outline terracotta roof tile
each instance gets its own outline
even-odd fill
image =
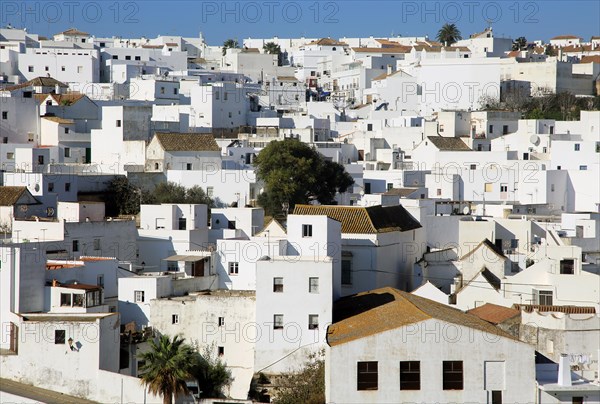
[[[522,304],[514,304],[512,307],[517,310],[524,311],[530,313],[534,311],[543,312],[558,312],[568,314],[595,314],[597,310],[593,307],[589,306],[554,306],[544,305]]]
[[[439,150],[444,151],[472,151],[472,149],[467,146],[460,138],[449,137],[435,136],[428,136],[428,140],[436,146]]]
[[[514,339],[515,338],[501,330],[497,327],[475,316],[467,314],[459,310],[419,296],[388,287],[343,298],[334,303],[334,322],[327,330],[327,342],[330,346],[334,346],[427,320],[434,319],[467,327],[488,333]]]
[[[333,46],[347,46],[347,44],[331,38],[321,38],[321,39],[314,41],[311,42],[307,45],[314,45]]]
[[[68,88],[68,85],[57,80],[51,77],[37,77],[21,84],[7,87],[5,89],[9,91],[12,91],[17,89],[24,88],[32,86],[51,87],[55,87],[57,85],[62,88]]]
[[[24,186],[0,186],[0,206],[12,206],[16,204],[21,197],[23,193],[28,189]]]
[[[216,142],[212,134],[198,133],[156,133],[155,137],[160,143],[165,151],[210,151],[219,152],[221,149]]]
[[[478,317],[493,324],[499,324],[507,320],[515,317],[520,314],[519,310],[498,305],[490,303],[487,303],[479,307],[467,311],[467,313]]]
[[[596,55],[594,56],[583,56],[581,59],[580,63],[596,63],[600,64],[600,55]]]
[[[338,206],[312,205],[295,205],[294,214],[299,215],[324,215],[338,221],[342,224],[342,233],[349,234],[373,234],[390,232],[395,231],[406,231],[416,229],[421,227],[420,223],[401,205],[383,207],[379,206],[364,207]]]
[[[561,36],[556,36],[550,39],[553,40],[572,39],[581,39],[580,37],[572,35],[559,35]]]
[[[404,197],[408,196],[418,191],[418,188],[392,188],[384,193],[384,195],[390,195]]]
[[[76,29],[77,28],[72,28],[57,34],[59,35],[61,34],[67,36],[89,36],[89,33],[84,32]]]
[[[68,119],[63,118],[54,116],[45,116],[41,118],[60,124],[67,125],[71,125],[75,123],[74,120]]]

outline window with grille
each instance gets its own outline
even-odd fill
[[[283,314],[275,314],[274,317],[274,324],[273,328],[276,329],[283,329]]]
[[[368,361],[366,362],[357,362],[357,390],[378,390],[378,361]]]
[[[318,315],[309,315],[308,326],[309,330],[319,329],[318,328],[319,324]]]
[[[283,291],[283,278],[279,277],[275,277],[277,278],[273,278],[273,292],[278,293],[282,293]]]
[[[144,291],[135,291],[134,294],[134,301],[137,302],[144,302],[145,295]]]
[[[400,390],[420,390],[420,361],[400,361]]]
[[[229,265],[229,274],[232,274],[237,275],[239,272],[239,263],[237,262],[230,262]]]
[[[443,390],[463,390],[463,361],[443,361]]]
[[[309,278],[309,293],[319,293],[319,278],[317,277],[313,277]]]

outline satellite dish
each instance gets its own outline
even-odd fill
[[[469,207],[467,206],[466,205],[463,209],[463,214],[465,215],[469,215],[471,212]]]
[[[530,137],[530,141],[533,145],[538,146],[540,143],[540,138],[539,136],[534,134]]]

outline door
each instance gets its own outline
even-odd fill
[[[204,260],[200,261],[194,262],[192,262],[192,276],[197,277],[201,277],[205,276],[204,273]]]

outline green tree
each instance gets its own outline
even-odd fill
[[[227,51],[227,49],[234,48],[239,48],[239,44],[237,40],[233,39],[226,39],[228,40],[224,41],[222,49],[222,55],[225,56]]]
[[[193,204],[206,204],[210,208],[216,207],[213,199],[211,199],[201,187],[196,185],[186,190],[186,203]]]
[[[257,198],[259,203],[269,215],[280,217],[285,203],[290,211],[297,204],[304,204],[316,200],[324,205],[334,203],[334,197],[337,192],[343,193],[353,184],[353,180],[340,164],[326,161],[320,153],[308,145],[295,139],[288,139],[281,141],[274,141],[268,144],[258,155],[254,161],[257,177],[265,183],[265,192]]]
[[[162,395],[163,399],[163,404],[172,404],[173,400],[173,396],[178,397],[190,393],[185,382],[193,379],[192,370],[197,361],[197,354],[191,346],[184,343],[185,339],[178,336],[171,338],[166,335],[162,335],[156,340],[150,340],[150,351],[143,353],[137,357],[146,363],[141,367],[141,381],[148,389],[152,393],[156,395]]]
[[[282,53],[280,45],[277,44],[273,42],[267,42],[263,47],[263,51],[268,54],[277,55],[278,57],[278,66],[281,66],[283,61],[282,60]]]
[[[298,370],[283,374],[278,380],[273,402],[275,404],[293,404],[298,403],[317,404],[321,404],[325,402],[325,377],[324,352],[322,351],[315,354],[310,355],[302,368]]]
[[[518,50],[525,50],[527,47],[527,39],[524,37],[522,36],[513,41],[512,48],[513,51]]]
[[[187,203],[187,195],[186,188],[181,185],[177,184],[173,182],[160,182],[155,188],[151,194],[152,196],[153,204],[172,203]]]
[[[449,46],[453,44],[462,39],[461,33],[460,32],[455,24],[446,23],[442,27],[437,34],[437,40],[446,46]]]
[[[131,215],[139,213],[140,207],[140,200],[142,191],[138,188],[132,185],[125,176],[116,176],[110,183],[108,187],[105,201],[106,205],[106,209],[109,216],[114,215]]]
[[[233,380],[231,372],[221,360],[214,355],[214,346],[207,346],[202,354],[197,354],[197,359],[191,371],[192,374],[197,381],[201,391],[200,396],[203,398],[225,398],[223,389],[231,384]]]

